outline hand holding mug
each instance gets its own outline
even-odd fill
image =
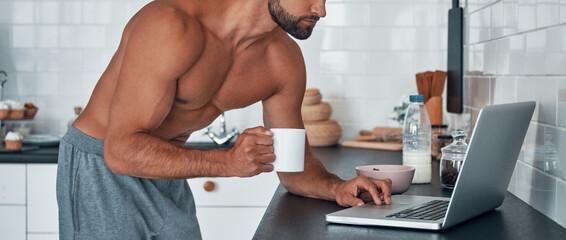
[[[249,177],[257,175],[263,172],[269,172],[273,171],[273,165],[271,165],[275,159],[273,143],[273,133],[267,130],[263,127],[259,126],[254,128],[246,129],[243,133],[239,135],[234,145],[234,147],[229,150],[229,156],[226,164],[228,176]]]

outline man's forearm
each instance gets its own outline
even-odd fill
[[[180,147],[159,138],[140,132],[113,141],[109,140],[105,141],[104,152],[104,156],[107,164],[112,171],[116,173],[146,178],[169,179],[182,179],[198,177],[216,177],[225,175],[225,154],[227,150],[208,150],[188,149]]]
[[[282,172],[278,173],[282,184],[291,193],[307,197],[322,199],[326,200],[335,201],[336,199],[335,189],[338,184],[344,182],[342,179],[326,170],[320,161],[313,156],[308,156],[305,160],[305,164],[304,171],[300,173],[286,173]]]

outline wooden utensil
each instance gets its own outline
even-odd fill
[[[400,133],[389,133],[391,134],[381,135],[374,135],[356,136],[355,141],[375,142],[401,142],[402,140],[402,134]]]
[[[373,135],[372,131],[368,130],[360,130],[359,135],[362,136],[369,136]]]
[[[424,82],[423,87],[424,85],[424,97],[425,102],[431,97],[431,93],[432,83],[434,75],[434,72],[428,71],[426,72],[425,73]]]
[[[378,136],[390,134],[397,133],[402,133],[403,129],[404,128],[390,127],[374,127],[373,131],[372,129],[372,134]]]
[[[434,72],[434,76],[432,82],[431,96],[441,96],[443,92],[447,73],[443,71],[438,70]]]
[[[442,97],[440,96],[432,96],[426,103],[425,101],[425,106],[429,115],[430,121],[431,121],[431,125],[440,125],[443,123],[442,114]]]
[[[418,73],[416,74],[416,78],[417,90],[419,95],[425,95],[424,92],[425,90],[423,84],[424,86],[424,74],[422,73]]]
[[[345,141],[340,144],[344,147],[362,148],[367,149],[383,150],[390,151],[401,151],[403,147],[402,143],[397,143],[377,142],[363,142],[349,141]]]
[[[400,140],[398,139],[402,139],[402,128],[390,127],[375,127],[372,131],[366,130],[361,130],[360,132],[360,136],[355,137],[355,141],[371,141],[392,142],[396,142]]]

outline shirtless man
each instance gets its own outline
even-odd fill
[[[304,128],[300,110],[306,82],[305,66],[300,49],[287,33],[299,39],[308,39],[318,19],[325,16],[325,0],[157,0],[150,3],[133,16],[125,28],[119,47],[97,84],[86,108],[64,137],[60,146],[57,194],[59,207],[61,239],[200,239],[201,235],[195,213],[194,199],[185,179],[200,177],[249,177],[274,170],[270,164],[274,159],[271,128]],[[377,204],[390,204],[390,180],[379,180],[360,177],[345,181],[327,172],[319,160],[313,156],[307,142],[304,171],[300,173],[278,173],[281,183],[291,193],[309,197],[334,201],[343,206],[355,206],[363,203],[362,192]],[[265,127],[257,127],[245,130],[237,139],[233,148],[216,150],[187,149],[182,147],[191,133],[207,126],[222,112],[247,106],[262,101]]]

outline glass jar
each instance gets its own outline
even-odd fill
[[[449,145],[441,149],[442,155],[440,162],[440,181],[442,186],[449,189],[453,189],[455,185],[463,164],[464,159],[468,146],[466,142],[467,134],[465,131],[459,129],[452,132],[453,142]]]
[[[438,138],[437,144],[438,152],[436,156],[436,160],[440,160],[442,157],[442,153],[441,149],[449,145],[453,142],[453,137],[450,135],[440,135],[436,138]]]
[[[446,145],[442,145],[442,140],[438,137],[446,135],[448,125],[432,125],[431,128],[431,155],[433,160],[440,160],[441,154],[440,149]]]

